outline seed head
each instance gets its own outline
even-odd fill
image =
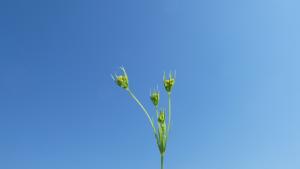
[[[153,91],[150,96],[150,98],[154,106],[157,106],[159,102],[160,96],[160,95],[159,91]]]
[[[124,68],[122,67],[119,68],[122,70],[123,74],[121,75],[115,75],[113,76],[112,74],[112,79],[114,80],[117,85],[125,89],[128,89],[129,84],[128,81],[128,77]]]
[[[165,72],[164,75],[163,80],[165,89],[169,94],[171,92],[173,85],[174,87],[175,81],[175,74],[172,74],[170,71],[169,78],[170,79],[166,79]]]
[[[158,118],[158,122],[161,124],[164,124],[165,122],[165,112],[163,111],[161,111]]]

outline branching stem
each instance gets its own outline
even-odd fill
[[[156,138],[157,138],[157,134],[156,129],[154,125],[153,121],[150,116],[146,109],[145,108],[141,103],[131,91],[129,88],[127,90],[132,98],[135,100],[142,109],[147,117],[152,127]]]

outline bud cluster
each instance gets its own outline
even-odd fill
[[[161,111],[158,118],[158,122],[161,124],[165,123],[165,112],[163,111]]]
[[[158,106],[159,101],[160,97],[160,95],[159,91],[154,91],[150,94],[150,98],[154,106]]]
[[[112,78],[118,86],[119,86],[125,89],[128,89],[129,84],[128,81],[128,77],[124,68],[122,67],[120,67],[121,71],[122,69],[123,75],[118,75],[112,76]]]
[[[161,110],[158,118],[158,134],[159,138],[158,143],[159,141],[159,147],[158,147],[161,154],[164,154],[166,149],[167,136],[168,134],[166,129],[167,129],[165,120],[166,118],[165,111],[163,110]]]
[[[169,75],[169,79],[166,79],[165,73],[163,79],[165,89],[169,94],[171,92],[173,85],[174,87],[175,81],[175,74],[174,76],[171,72]]]

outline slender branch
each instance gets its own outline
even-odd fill
[[[131,91],[129,88],[127,90],[132,98],[135,100],[145,113],[154,131],[155,136],[157,139],[157,134],[153,121],[150,116],[146,109],[144,107],[141,103]]]
[[[171,94],[172,93],[168,92],[168,109],[169,109],[168,111],[169,115],[168,113],[169,118],[168,116],[169,119],[168,124],[168,133],[169,133],[171,122]]]
[[[159,116],[158,107],[158,106],[155,106],[156,114],[157,120]]]

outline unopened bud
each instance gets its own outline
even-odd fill
[[[151,93],[150,98],[152,102],[154,105],[155,106],[157,106],[159,102],[160,97],[160,93],[157,91],[155,91]]]
[[[165,112],[163,111],[161,111],[158,118],[158,122],[161,124],[163,124],[165,121]]]
[[[171,72],[169,75],[169,79],[166,79],[165,74],[164,75],[164,76],[163,80],[165,89],[169,94],[171,92],[173,85],[174,87],[175,81],[175,77]]]
[[[118,75],[112,76],[112,78],[118,86],[123,87],[121,88],[127,89],[129,84],[128,81],[128,77],[124,68],[122,67],[119,68],[123,71],[123,75]]]

